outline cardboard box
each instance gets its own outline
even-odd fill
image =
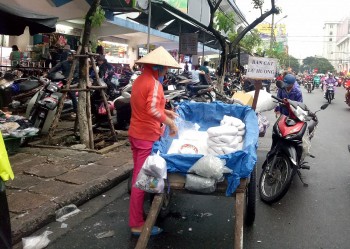
[[[237,92],[233,95],[232,99],[237,102],[243,105],[245,105],[252,106],[253,102],[253,97],[250,95],[243,92]]]

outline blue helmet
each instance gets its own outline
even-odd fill
[[[296,80],[295,76],[291,74],[288,74],[284,76],[283,83],[284,81],[285,85],[289,85],[289,86],[295,83],[296,81]]]

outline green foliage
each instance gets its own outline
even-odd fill
[[[99,7],[98,5],[96,12],[95,11],[94,15],[90,16],[89,19],[90,19],[92,28],[96,27],[100,27],[105,20],[105,12],[100,5]]]
[[[234,32],[234,13],[232,12],[228,14],[226,14],[220,11],[216,11],[215,14],[215,19],[214,28],[219,31],[222,31],[227,34],[228,33]]]
[[[288,55],[288,54],[285,50],[281,50],[279,47],[279,44],[275,42],[276,43],[273,43],[272,49],[269,49],[265,51],[265,55],[270,58],[274,58],[278,59],[279,64],[281,68],[288,68],[288,67],[292,68],[293,71],[298,72],[300,67],[300,63],[299,62],[295,57]]]
[[[239,45],[244,48],[247,52],[251,53],[254,52],[255,49],[259,48],[262,44],[263,43],[259,33],[256,29],[253,29],[243,37],[244,38],[240,41]]]
[[[331,63],[325,58],[312,57],[308,57],[303,60],[303,65],[299,68],[301,68],[301,71],[303,71],[307,70],[312,71],[316,68],[317,68],[319,73],[323,73],[332,72],[335,70]]]
[[[264,0],[252,0],[253,8],[256,9],[261,9],[264,3]]]

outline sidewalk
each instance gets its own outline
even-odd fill
[[[15,179],[6,183],[12,229],[13,244],[20,242],[21,238],[29,235],[50,222],[55,220],[55,211],[64,206],[71,204],[80,205],[88,200],[113,187],[127,178],[132,167],[132,159],[130,147],[126,144],[121,146],[106,154],[98,154],[93,152],[89,152],[66,149],[52,149],[25,147],[20,149],[19,153],[9,158],[15,175]]]
[[[9,158],[15,175],[15,179],[6,183],[11,220],[13,240],[14,244],[20,242],[22,237],[26,237],[47,224],[55,220],[55,211],[60,208],[70,204],[74,204],[78,206],[111,188],[127,178],[133,166],[130,146],[125,144],[106,154],[102,154],[68,149],[35,148],[31,147],[21,148],[19,153]],[[271,145],[271,131],[275,118],[273,112],[262,113],[266,115],[271,124],[264,138],[259,138],[259,146],[258,151],[261,151],[258,161],[263,161],[265,156]]]

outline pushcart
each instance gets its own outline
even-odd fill
[[[234,249],[243,249],[243,229],[244,225],[252,225],[255,218],[256,182],[256,166],[257,156],[256,152],[259,134],[258,123],[255,111],[251,107],[233,104],[225,104],[220,102],[206,103],[193,103],[187,102],[181,104],[178,109],[180,117],[200,125],[201,129],[205,130],[210,127],[219,125],[224,115],[234,116],[241,119],[246,124],[246,131],[243,149],[234,153],[218,156],[226,161],[226,166],[233,170],[233,174],[226,178],[225,181],[217,185],[215,192],[209,195],[218,195],[235,196],[235,209],[234,244]],[[168,173],[168,179],[166,189],[173,191],[189,192],[185,189],[186,173],[192,165],[204,155],[167,154],[168,150],[173,138],[169,137],[166,130],[164,135],[159,142],[156,142],[153,148],[154,152],[159,151],[167,163]],[[152,229],[160,213],[169,203],[169,192],[165,191],[165,193],[155,195],[153,200],[142,232],[135,248],[140,249],[146,248],[150,235]]]

